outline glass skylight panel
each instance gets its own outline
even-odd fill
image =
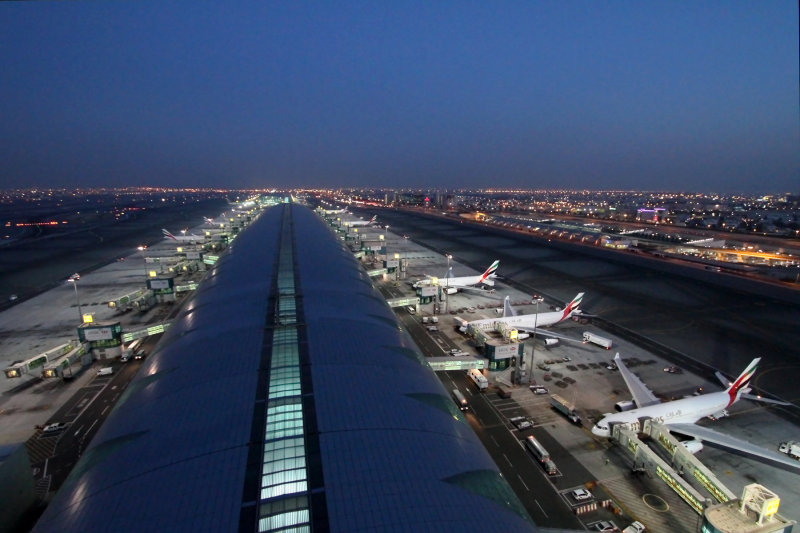
[[[302,438],[291,438],[275,441],[270,441],[265,444],[265,461],[301,456],[305,454],[305,446]]]
[[[277,279],[276,326],[272,332],[269,382],[268,387],[268,403],[265,424],[264,460],[262,465],[261,504],[259,511],[259,531],[310,532],[310,512],[305,494],[308,489],[304,438],[304,421],[300,397],[302,390],[297,327],[297,303],[295,294],[293,249],[290,231],[291,227],[284,219]]]
[[[265,517],[308,508],[308,498],[305,496],[296,496],[298,497],[285,498],[260,504],[260,516]]]
[[[272,422],[285,422],[293,420],[303,420],[302,413],[281,413],[283,414],[273,415],[269,417]]]
[[[307,524],[309,517],[309,513],[307,509],[303,510],[293,511],[263,518],[259,521],[259,532],[270,531],[296,525]]]
[[[306,480],[306,475],[305,468],[301,468],[297,469],[281,471],[262,476],[262,486],[267,487],[282,484]]]
[[[299,425],[288,425],[281,427],[271,427],[266,433],[266,438],[273,439],[278,438],[289,437],[303,435],[303,431],[302,420]]]
[[[261,488],[261,499],[265,500],[282,496],[300,493],[307,491],[307,482],[305,481],[288,483]]]
[[[297,344],[297,332],[295,328],[291,327],[282,327],[274,331],[272,340],[273,346],[277,344],[283,344],[290,343]]]
[[[265,463],[265,468],[273,471],[282,470],[305,468],[306,464],[305,456],[301,457],[284,459],[278,461],[274,461],[269,463]]]
[[[271,403],[268,408],[267,412],[267,416],[270,417],[277,416],[282,414],[291,413],[297,413],[302,417],[302,405],[299,400],[294,402],[282,403]]]
[[[269,396],[269,400],[275,399],[282,398],[299,395],[299,392],[291,390],[287,390],[283,391],[279,391],[271,392]]]
[[[282,381],[289,380],[300,380],[300,369],[296,366],[287,366],[289,367],[284,367],[273,369],[271,376],[271,380],[278,380]]]
[[[299,356],[297,346],[296,344],[281,344],[279,345],[273,345],[271,367],[273,370],[277,368],[290,365],[295,366],[299,366]]]
[[[283,367],[289,365],[295,365],[299,364],[299,356],[296,352],[294,353],[287,353],[281,356],[276,356],[272,364],[272,368]]]

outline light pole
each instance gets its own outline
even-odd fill
[[[147,277],[147,272],[146,261],[144,251],[146,250],[147,246],[143,245],[136,247],[140,251],[143,262],[143,270],[145,274],[145,277]]]
[[[72,283],[74,288],[77,306],[79,314],[80,322],[83,323],[83,317],[80,303],[78,293],[77,285],[77,281],[81,276],[77,273],[76,273],[69,277],[67,281]]]
[[[531,360],[530,367],[530,371],[528,375],[528,384],[530,385],[534,368],[533,363],[534,365],[535,346],[537,329],[539,309],[539,305],[544,299],[540,296],[533,299],[536,305],[536,313],[534,321],[533,341],[532,346]]]
[[[447,281],[443,293],[445,306],[444,304],[444,313],[442,314],[447,314],[448,310],[448,302],[449,298],[447,292]],[[447,270],[445,278],[447,280],[449,275],[450,263],[451,258],[452,260],[452,254],[446,254],[447,262]]]

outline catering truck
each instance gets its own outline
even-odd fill
[[[574,405],[568,402],[557,394],[552,394],[550,398],[551,406],[565,416],[572,422],[577,425],[581,424],[581,420],[574,408]]]
[[[589,342],[595,344],[604,348],[608,350],[612,347],[612,341],[609,339],[595,334],[590,332],[583,332],[583,342],[585,343]]]

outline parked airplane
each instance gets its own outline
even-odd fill
[[[463,289],[479,285],[494,286],[493,278],[496,278],[496,272],[499,266],[499,260],[495,260],[482,274],[478,275],[470,276],[452,277],[452,266],[448,271],[448,276],[441,278],[428,277],[427,279],[421,280],[415,283],[413,287],[418,288],[424,286],[437,285],[446,288]]]
[[[664,425],[671,431],[695,439],[692,446],[686,446],[694,453],[703,448],[701,442],[706,442],[732,452],[774,465],[784,467],[789,466],[800,473],[800,462],[783,455],[739,439],[696,424],[699,419],[706,418],[715,420],[729,415],[727,409],[741,398],[746,398],[770,403],[781,404],[786,403],[761,398],[749,394],[749,385],[761,358],[754,359],[734,382],[728,384],[726,390],[662,403],[646,386],[643,382],[626,367],[618,352],[615,357],[616,364],[630,391],[637,408],[619,413],[607,413],[592,429],[592,434],[603,437],[610,437],[614,425],[621,424],[634,431],[640,431],[642,420],[653,419]]]
[[[176,241],[185,242],[192,242],[203,241],[204,237],[192,234],[176,236],[174,235],[166,229],[162,229],[162,233],[165,238],[171,239]]]
[[[322,209],[322,213],[330,215],[331,214],[343,214],[348,212],[348,208],[346,206],[345,208],[339,209]]]
[[[367,221],[364,220],[346,221],[342,223],[351,227],[367,226],[376,222],[377,218],[377,214],[371,218],[371,219]]]
[[[479,330],[486,331],[496,330],[501,323],[519,331],[536,332],[540,335],[563,338],[563,336],[547,331],[540,331],[540,328],[551,326],[567,319],[577,312],[583,297],[585,293],[579,293],[563,310],[550,312],[515,315],[509,304],[504,310],[504,316],[499,318],[482,319],[468,322],[460,319],[462,326],[473,326]]]

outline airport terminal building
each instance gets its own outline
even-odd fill
[[[154,531],[267,531],[296,532],[327,531],[459,531],[538,531],[524,508],[444,388],[357,261],[323,221],[304,206],[282,204],[268,209],[233,241],[159,343],[36,526],[35,532]]]

